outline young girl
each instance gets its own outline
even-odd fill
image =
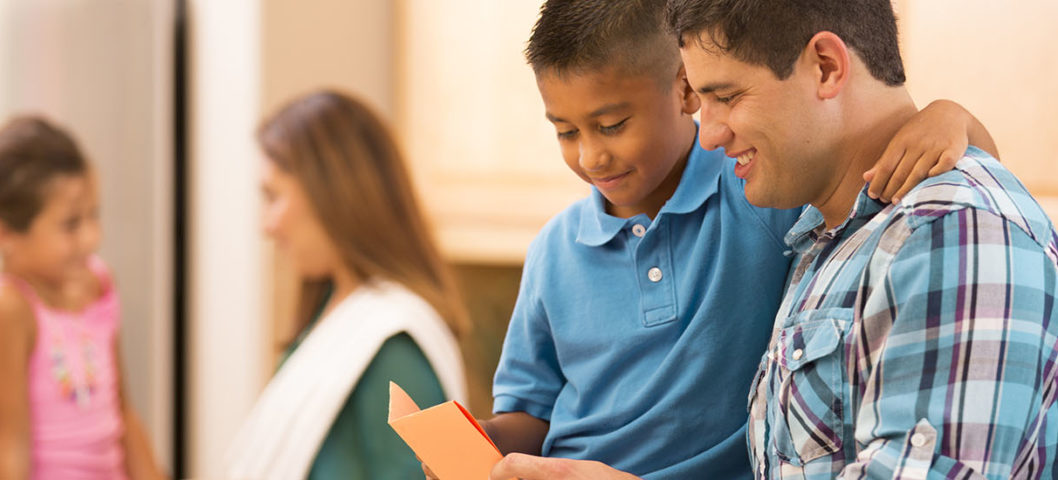
[[[91,170],[71,137],[41,118],[22,117],[11,120],[0,132],[0,366],[0,479],[147,479],[160,477],[140,424],[122,393],[118,346],[119,306],[115,287],[102,261],[95,255],[100,239],[97,190]]]
[[[390,134],[376,116],[362,104],[342,94],[325,91],[298,98],[265,122],[257,135],[265,157],[263,182],[265,229],[302,278],[298,322],[302,330],[276,374],[262,394],[229,452],[226,477],[240,479],[334,478],[376,480],[417,478],[423,474],[419,462],[387,424],[388,381],[396,381],[421,405],[432,405],[453,398],[463,400],[465,385],[461,358],[454,335],[465,320],[449,275],[441,261],[418,208],[405,167]]]

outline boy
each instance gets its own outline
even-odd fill
[[[675,39],[661,29],[664,1],[594,1],[547,1],[530,40],[527,55],[567,165],[593,187],[591,196],[569,207],[546,225],[527,253],[522,283],[494,383],[495,417],[482,424],[502,451],[601,461],[646,478],[749,478],[745,445],[746,393],[767,342],[790,262],[782,239],[801,211],[759,209],[747,203],[731,159],[696,146],[698,98],[687,84]],[[955,137],[965,145],[965,127],[958,125]],[[959,110],[959,123],[969,117]]]

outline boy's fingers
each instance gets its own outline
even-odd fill
[[[901,160],[900,164],[896,167],[885,183],[878,186],[882,189],[879,197],[881,200],[887,202],[891,201],[892,197],[905,182],[914,167],[918,162],[922,161],[922,157],[917,155],[905,155]],[[877,179],[875,183],[880,183]]]
[[[508,480],[516,478],[522,480],[571,479],[576,478],[569,469],[565,459],[547,458],[517,453],[512,453],[507,455],[495,465],[490,474],[490,480]]]
[[[506,456],[493,467],[489,480],[506,480],[517,478],[524,480],[640,480],[636,476],[616,470],[597,461],[576,460],[557,458],[549,458],[513,453]]]
[[[493,467],[490,476],[490,480],[506,480],[514,478],[518,478],[524,480],[531,480],[549,478],[556,476],[551,470],[549,459],[517,453],[512,453],[507,455]]]
[[[955,149],[948,149],[942,155],[940,161],[929,170],[928,176],[933,177],[954,169],[957,162],[962,158],[963,154]]]
[[[886,149],[876,164],[864,174],[864,180],[870,183],[868,194],[871,198],[878,198],[883,191],[883,187],[889,182],[890,177],[901,162],[906,152],[903,148],[892,147],[891,143]]]
[[[910,191],[929,176],[930,165],[926,164],[920,164],[915,166],[911,173],[905,181],[902,186],[892,197],[892,203],[898,203]]]

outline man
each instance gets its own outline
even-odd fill
[[[750,449],[757,478],[1052,478],[1058,437],[1058,409],[1055,404],[1058,351],[1058,235],[1044,213],[1014,177],[985,152],[971,147],[953,171],[925,181],[893,205],[870,199],[861,175],[869,170],[897,129],[917,110],[906,90],[891,4],[888,0],[758,1],[734,0],[670,0],[668,19],[679,39],[689,82],[702,101],[700,139],[705,149],[720,148],[740,161],[735,173],[746,180],[746,197],[755,205],[780,208],[811,204],[786,239],[799,257],[750,396]],[[511,456],[496,466],[492,478],[632,478],[599,464]]]

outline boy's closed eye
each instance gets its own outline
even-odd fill
[[[559,130],[557,133],[557,137],[561,140],[566,140],[574,138],[578,132],[578,129],[571,129],[569,130]]]
[[[601,125],[598,127],[600,132],[606,135],[613,135],[619,133],[626,124],[630,117],[627,117],[614,124],[610,125]]]
[[[621,132],[630,117],[626,117],[618,122],[610,125],[604,125],[600,124],[597,128],[602,135],[615,135]],[[571,129],[569,130],[561,130],[557,132],[558,138],[562,140],[572,139],[578,134],[579,130],[575,129]]]

